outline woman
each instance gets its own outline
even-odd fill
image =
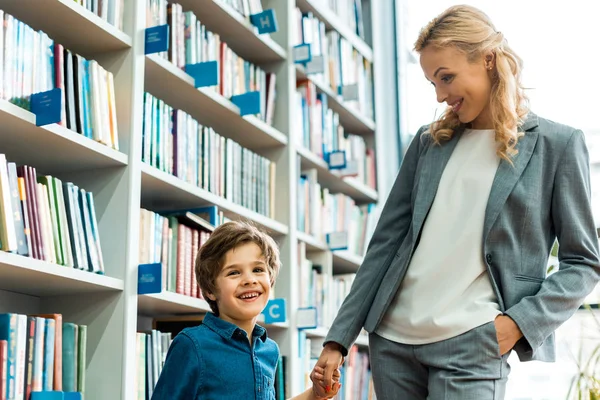
[[[329,332],[317,366],[326,369],[324,382],[310,377],[326,391],[331,384],[330,374],[339,366],[363,326],[369,333],[371,367],[377,399],[503,399],[509,370],[507,358],[513,348],[522,360],[554,361],[554,331],[573,314],[600,279],[598,240],[591,209],[588,156],[583,132],[536,116],[529,110],[521,81],[521,61],[485,14],[473,7],[455,6],[445,11],[423,28],[415,45],[425,77],[434,85],[438,101],[447,103],[448,110],[435,122],[420,129],[410,145],[354,283]],[[547,258],[556,238],[559,242],[560,270],[546,277]]]

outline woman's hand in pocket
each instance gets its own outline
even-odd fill
[[[500,355],[503,355],[507,353],[514,347],[517,342],[523,335],[521,331],[517,325],[509,316],[503,315],[498,315],[494,322],[496,333],[497,338],[500,350]]]

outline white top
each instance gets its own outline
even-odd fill
[[[501,312],[487,272],[482,249],[482,240],[485,212],[491,188],[499,162],[496,152],[495,134],[493,130],[474,130],[466,129],[459,140],[443,172],[435,198],[422,229],[420,241],[414,253],[403,281],[376,333],[389,340],[406,344],[427,344],[451,338],[492,320]]]

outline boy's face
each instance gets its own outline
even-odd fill
[[[250,322],[254,323],[256,318],[264,309],[268,301],[271,288],[270,275],[261,250],[255,243],[246,243],[231,250],[226,253],[222,269],[216,280],[217,293],[209,295],[210,299],[217,302],[220,318],[233,323],[239,326]]]

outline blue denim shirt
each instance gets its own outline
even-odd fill
[[[245,331],[233,324],[223,320],[208,312],[201,325],[191,328],[186,328],[177,335],[169,348],[164,366],[152,396],[152,400],[238,400],[242,399],[275,400],[274,380],[279,351],[277,344],[267,336],[265,328],[256,325],[253,331],[253,344],[251,348]]]

